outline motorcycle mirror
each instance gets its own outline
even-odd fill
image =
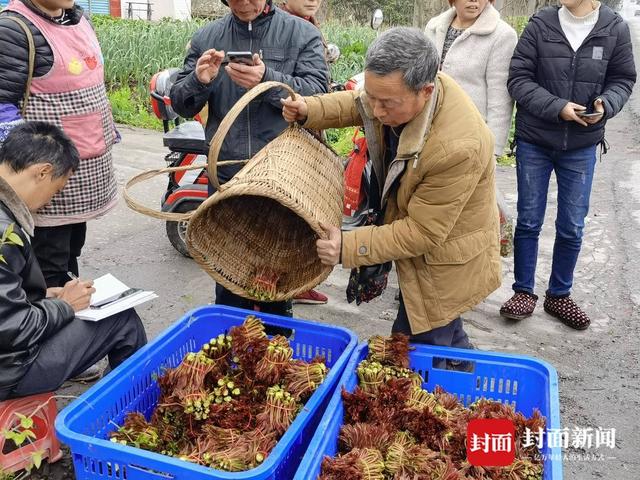
[[[341,54],[339,47],[336,44],[330,43],[327,46],[327,60],[329,63],[333,63],[338,60]]]
[[[383,13],[381,9],[377,9],[372,13],[371,23],[370,25],[372,29],[377,30],[379,29],[382,24],[384,17]]]

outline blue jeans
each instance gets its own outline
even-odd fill
[[[516,154],[518,198],[517,207],[517,223],[514,236],[514,278],[513,291],[534,293],[535,273],[538,250],[538,239],[544,221],[549,183],[551,172],[555,172],[558,187],[556,227],[556,234],[553,252],[552,269],[547,294],[555,296],[565,296],[569,294],[573,283],[573,276],[583,237],[584,220],[588,212],[590,196],[596,160],[596,145],[567,151],[553,150],[518,140]]]

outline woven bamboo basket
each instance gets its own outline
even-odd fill
[[[221,123],[211,143],[208,159],[209,178],[218,191],[199,206],[189,220],[186,238],[187,246],[193,259],[216,281],[232,292],[245,298],[266,301],[280,301],[289,299],[316,286],[328,277],[333,268],[322,265],[317,255],[315,241],[324,234],[320,224],[340,227],[342,215],[343,169],[341,159],[327,146],[297,124],[292,124],[280,135],[261,150],[228,182],[222,186],[218,185],[217,172],[218,156],[226,134],[236,118],[253,99],[273,88],[285,88],[293,98],[296,94],[286,85],[276,82],[266,82],[247,92],[230,111]],[[266,295],[255,290],[264,279],[273,290]]]

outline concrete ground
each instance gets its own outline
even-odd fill
[[[636,94],[622,113],[607,125],[607,137],[612,149],[598,163],[583,248],[576,271],[574,297],[592,318],[592,325],[587,331],[573,331],[542,311],[541,301],[533,317],[521,322],[506,321],[498,315],[499,308],[511,295],[513,259],[503,260],[503,285],[481,304],[463,316],[471,339],[479,349],[530,355],[548,361],[559,371],[562,426],[568,428],[615,428],[616,447],[585,450],[568,449],[569,458],[564,463],[564,477],[569,480],[600,478],[620,480],[640,479],[639,387],[640,275],[640,113],[640,94]],[[132,212],[121,201],[116,210],[89,225],[87,244],[81,259],[82,277],[92,277],[111,272],[126,283],[156,291],[160,298],[138,308],[151,339],[190,309],[211,302],[213,298],[213,282],[194,262],[178,254],[167,241],[163,222]],[[346,303],[344,294],[348,277],[348,271],[337,269],[319,289],[331,297],[327,306],[295,306],[296,317],[346,326],[365,339],[374,334],[388,334],[397,309],[394,297],[398,282],[393,274],[388,289],[380,298],[358,307]],[[146,169],[164,167],[161,133],[120,126],[124,141],[114,150],[119,183]],[[549,277],[555,218],[555,184],[550,193],[546,222],[541,237],[536,291],[542,297]],[[499,167],[498,184],[514,212],[516,199],[515,168]],[[165,185],[165,178],[158,178],[134,190],[135,195],[151,206],[157,206]],[[62,462],[49,468],[39,478],[73,478],[68,455]],[[632,18],[636,57],[640,58],[640,17]],[[83,389],[73,384],[61,388],[60,394],[75,394]]]

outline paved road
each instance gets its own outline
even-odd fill
[[[547,360],[557,368],[559,374],[562,422],[564,427],[616,428],[617,448],[583,451],[567,450],[579,457],[585,453],[600,453],[605,459],[590,461],[580,458],[565,461],[565,479],[572,480],[603,478],[621,480],[638,480],[640,475],[638,416],[640,412],[638,369],[640,304],[640,239],[640,94],[636,93],[623,113],[609,123],[606,134],[612,149],[598,164],[583,250],[577,269],[574,296],[593,318],[592,327],[583,333],[571,330],[539,309],[531,319],[518,323],[507,322],[498,316],[499,306],[511,295],[512,259],[504,260],[504,285],[465,317],[470,337],[479,348],[504,352],[528,354]],[[161,297],[139,309],[151,339],[191,308],[211,302],[213,295],[213,282],[194,263],[175,252],[167,240],[162,222],[134,213],[121,202],[116,211],[90,224],[87,244],[80,262],[83,276],[88,277],[111,272],[128,284],[155,290]],[[295,316],[347,326],[364,338],[376,333],[388,334],[397,307],[394,297],[397,281],[391,277],[391,287],[381,298],[359,308],[346,303],[343,296],[348,276],[345,270],[336,270],[320,289],[332,298],[327,306],[296,306]],[[164,151],[160,133],[122,127],[123,143],[116,147],[115,160],[120,184],[141,170],[163,166]],[[550,270],[550,256],[553,243],[555,210],[553,186],[545,227],[541,239],[537,290],[542,296]],[[498,182],[510,205],[516,208],[515,169],[502,166],[498,173]],[[135,190],[136,195],[150,206],[157,205],[164,187],[164,179],[158,179]],[[640,66],[640,16],[630,19],[634,33],[636,64]],[[54,467],[48,478],[63,478],[69,474]],[[632,16],[636,6],[625,4],[625,13]],[[76,392],[76,387],[66,387],[61,393]]]

